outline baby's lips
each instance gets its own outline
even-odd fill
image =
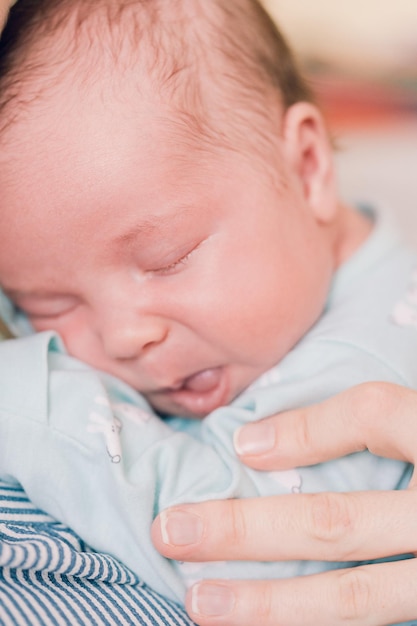
[[[185,379],[183,384],[182,389],[190,391],[199,392],[208,392],[212,390],[219,384],[221,377],[221,368],[210,368],[197,373]]]

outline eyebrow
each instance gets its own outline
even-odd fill
[[[166,227],[168,220],[163,218],[155,218],[152,220],[147,220],[137,224],[127,232],[123,234],[116,237],[114,241],[117,244],[129,244],[138,238],[142,236],[146,238],[152,236],[156,232]]]
[[[154,216],[151,218],[143,220],[135,225],[125,233],[116,237],[113,243],[127,245],[131,244],[141,237],[146,238],[151,238],[155,233],[172,229],[173,223],[180,221],[189,215],[195,207],[188,205],[184,205],[177,208],[173,214],[164,216]]]

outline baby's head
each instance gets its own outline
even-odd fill
[[[324,125],[285,43],[256,0],[19,0],[3,42],[3,68],[0,86],[0,174],[2,230],[0,236],[0,284],[38,330],[57,329],[71,354],[132,384],[160,411],[199,417],[232,399],[262,373],[278,362],[314,323],[322,312],[334,268],[360,241],[346,210],[337,205],[331,150]]]

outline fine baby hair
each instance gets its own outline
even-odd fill
[[[172,505],[206,500],[321,492],[401,488],[409,479],[409,467],[400,462],[388,462],[366,452],[322,465],[281,472],[256,472],[240,464],[233,445],[234,432],[242,425],[282,411],[317,403],[347,387],[374,379],[417,387],[416,330],[393,324],[392,313],[406,295],[416,259],[385,226],[339,202],[328,132],[283,38],[258,3],[248,0],[167,0],[111,2],[107,0],[18,1],[2,41],[0,204],[0,283],[5,294],[27,317],[37,334],[0,345],[3,386],[0,405],[0,477],[14,477],[35,504],[73,529],[95,550],[115,555],[150,586],[171,599],[183,601],[186,586],[198,578],[274,578],[321,572],[344,564],[307,562],[187,564],[167,561],[150,545],[150,527],[156,515]]]
[[[36,331],[57,330],[71,355],[122,379],[144,395],[160,413],[201,416],[230,401],[284,356],[320,316],[333,270],[365,235],[363,220],[339,206],[334,181],[331,147],[325,126],[288,45],[260,4],[251,0],[172,0],[123,1],[97,0],[23,0],[15,5],[2,39],[0,76],[1,210],[9,228],[2,231],[0,283],[6,295],[26,314]],[[251,302],[242,307],[238,301],[250,286]],[[353,220],[359,228],[346,226]]]
[[[247,109],[256,114],[256,123],[262,128],[265,118],[275,118],[277,96],[285,108],[299,101],[314,101],[310,89],[300,72],[291,50],[277,27],[257,0],[80,0],[21,0],[13,7],[0,43],[0,86],[1,126],[6,126],[28,109],[33,101],[41,99],[45,90],[57,88],[63,73],[73,72],[85,83],[99,81],[101,73],[112,68],[123,75],[125,67],[138,66],[138,89],[143,89],[141,69],[154,81],[154,87],[183,113],[187,123],[208,134],[215,132],[212,122],[219,122],[222,114],[232,107],[236,127],[247,120]],[[215,115],[209,106],[213,96],[218,106]],[[223,133],[217,127],[217,141]],[[244,126],[239,131],[244,135]]]

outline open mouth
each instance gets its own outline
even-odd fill
[[[190,414],[194,416],[202,417],[226,403],[229,389],[229,385],[224,367],[217,367],[215,368],[209,368],[196,373],[184,379],[178,387],[164,390],[163,394],[168,399],[177,407],[176,410],[183,410],[187,415]]]

